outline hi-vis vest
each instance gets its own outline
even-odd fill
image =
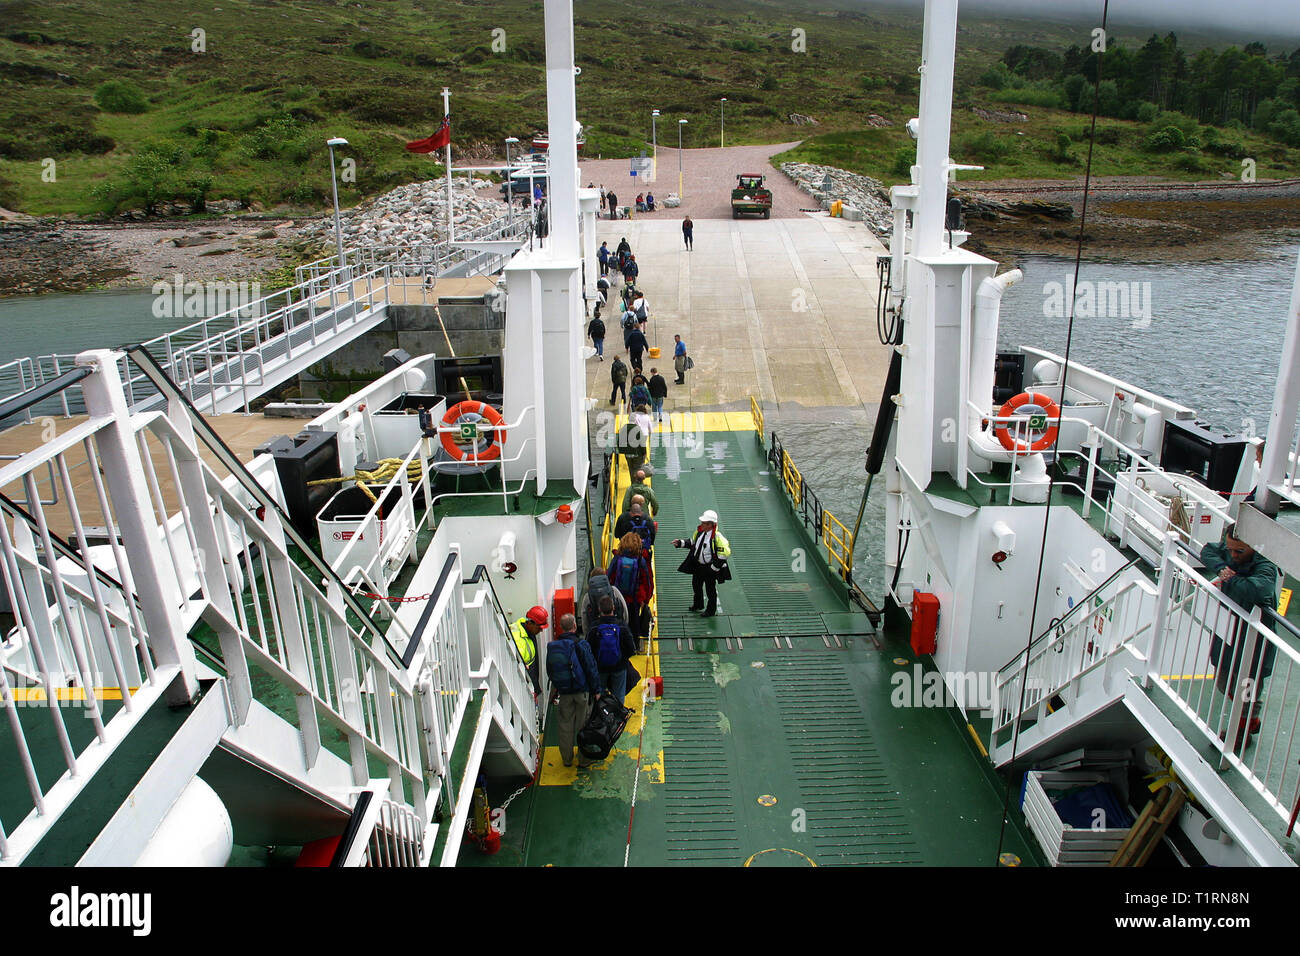
[[[512,626],[512,637],[526,667],[532,664],[536,656],[536,644],[524,626],[526,618],[522,617]]]

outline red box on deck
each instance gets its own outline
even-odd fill
[[[567,613],[576,615],[575,598],[575,590],[571,588],[565,588],[554,591],[551,623],[552,625],[551,632],[552,636],[559,635],[558,624],[560,618]]]
[[[911,646],[915,654],[934,654],[937,647],[937,633],[939,610],[939,601],[934,593],[914,592],[912,605]]]

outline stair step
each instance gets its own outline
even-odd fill
[[[138,723],[102,767],[98,770],[23,862],[27,866],[74,866],[125,802],[157,757],[182,727],[198,706],[198,699],[192,706],[173,709],[159,698],[141,715]],[[84,734],[91,734],[91,722],[72,712],[67,721],[70,735],[82,734],[77,725],[84,724]],[[20,773],[2,775],[7,779],[3,785],[7,790],[17,785],[27,792]],[[32,746],[33,753],[59,758],[59,748]],[[199,700],[214,686],[210,683],[202,686]],[[12,749],[13,744],[6,734],[5,749]],[[6,765],[0,758],[0,765],[17,766],[14,762]]]

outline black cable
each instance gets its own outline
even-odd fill
[[[1003,848],[1008,815],[1012,776],[1018,745],[1021,720],[1023,716],[1029,658],[1034,640],[1033,627],[1040,595],[1045,554],[1057,468],[1050,473],[1032,610],[1029,620],[1029,636],[1024,652],[1024,665],[1021,672],[1020,695],[1013,723],[1011,755],[1008,762],[1008,778],[1004,793],[1002,818],[997,851],[993,866],[999,864]],[[1092,113],[1083,196],[1079,224],[1072,289],[1077,289],[1080,270],[1098,112],[1104,47],[1097,55],[1097,65],[1094,82],[1094,107]],[[1061,378],[1061,399],[1064,404],[1070,361],[1076,296],[1071,296],[1064,360]],[[1108,16],[1109,0],[1104,0],[1101,28],[1104,38]],[[1050,449],[1055,453],[1059,445],[1060,433],[1059,427]]]

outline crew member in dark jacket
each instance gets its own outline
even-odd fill
[[[1247,635],[1245,623],[1235,616],[1222,622],[1211,643],[1210,660],[1215,664],[1215,684],[1228,698],[1233,698],[1238,690],[1245,690],[1247,703],[1235,736],[1233,748],[1240,744],[1243,732],[1248,746],[1251,734],[1258,731],[1263,682],[1272,672],[1277,649],[1261,638],[1257,640],[1247,667],[1241,667]],[[1257,607],[1272,609],[1276,608],[1278,571],[1276,566],[1235,535],[1235,525],[1227,528],[1223,544],[1205,544],[1200,556],[1212,584],[1248,612]]]

